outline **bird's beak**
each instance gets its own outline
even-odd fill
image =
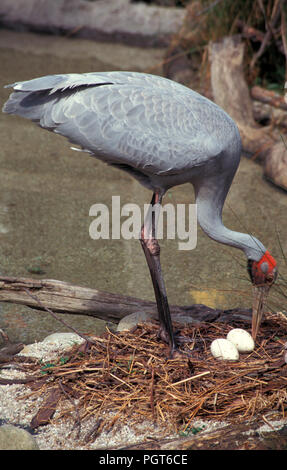
[[[263,285],[259,286],[253,286],[253,297],[252,320],[252,336],[255,341],[258,332],[262,317],[264,311],[264,307],[266,299],[267,299],[270,287],[270,285]]]

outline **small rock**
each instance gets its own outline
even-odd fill
[[[63,346],[73,346],[76,344],[80,344],[85,341],[84,340],[84,339],[75,333],[67,332],[57,332],[59,333],[54,333],[46,337],[42,342],[43,344],[50,343],[55,344]]]
[[[117,326],[117,331],[126,331],[131,329],[135,326],[136,326],[140,323],[148,322],[152,319],[152,315],[142,311],[138,311],[128,315],[121,319],[118,325]]]
[[[36,441],[30,433],[25,430],[15,426],[9,424],[5,424],[0,427],[0,450],[39,450],[39,448]]]
[[[84,339],[75,333],[64,332],[60,333],[54,333],[46,337],[43,341],[27,345],[21,350],[20,355],[27,356],[36,357],[43,360],[52,359],[57,357],[64,352],[69,350],[76,344],[80,344],[84,342]]]

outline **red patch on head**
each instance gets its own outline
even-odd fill
[[[276,266],[277,264],[275,260],[267,250],[262,257],[258,262],[254,261],[251,264],[250,269],[249,267],[250,274],[253,284],[257,285],[272,284],[276,277]]]
[[[273,270],[276,266],[277,264],[275,260],[267,250],[262,257],[257,263],[258,267],[261,268],[262,268],[263,263],[267,263],[268,267],[266,274],[273,272]],[[264,270],[262,269],[262,271],[266,271]]]

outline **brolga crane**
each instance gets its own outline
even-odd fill
[[[264,301],[277,275],[276,262],[260,241],[251,235],[230,230],[222,223],[222,209],[231,184],[239,164],[241,151],[241,139],[236,125],[226,112],[209,100],[189,88],[165,78],[144,73],[128,72],[101,72],[95,73],[52,75],[7,85],[14,89],[2,111],[31,119],[41,127],[65,136],[72,142],[99,159],[130,174],[146,187],[153,191],[151,205],[160,204],[165,193],[171,187],[189,182],[194,186],[197,209],[197,219],[204,232],[215,241],[238,248],[244,252],[248,261],[248,269],[254,289],[252,321],[252,334],[255,339],[262,319]],[[177,349],[177,342],[173,330],[167,296],[160,265],[160,248],[156,238],[154,222],[148,226],[144,221],[140,239],[149,268],[154,289],[159,317],[159,337],[169,343],[172,355]]]

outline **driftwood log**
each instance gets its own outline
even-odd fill
[[[251,155],[257,154],[263,161],[268,153],[273,146],[275,140],[271,133],[271,127],[261,127],[254,121],[252,102],[247,84],[244,75],[243,64],[244,66],[244,51],[245,47],[240,36],[224,37],[226,38],[216,43],[210,43],[209,50],[209,54],[211,70],[211,85],[214,101],[226,111],[234,120],[237,124],[240,132],[244,151]]]
[[[63,281],[12,277],[8,277],[0,276],[0,302],[6,302],[24,305],[42,311],[47,311],[49,309],[56,313],[75,314],[92,316],[103,320],[117,323],[122,318],[129,314],[140,311],[151,313],[153,318],[157,319],[157,308],[155,302],[117,294],[105,292],[94,289],[72,285]],[[251,310],[237,309],[221,311],[201,304],[195,304],[190,306],[185,306],[171,305],[170,308],[173,321],[177,321],[182,323],[222,321],[241,320],[249,323],[251,319]]]
[[[97,2],[91,2],[79,0],[25,0],[0,0],[0,25],[13,30],[43,32],[54,34],[64,34],[70,37],[78,37],[91,39],[99,41],[107,41],[118,42],[140,46],[165,47],[169,42],[172,35],[176,33],[182,22],[185,14],[184,8],[162,8],[156,5],[147,5],[143,2],[135,3],[130,0],[97,0]]]
[[[130,297],[128,297],[79,286],[75,286],[68,283],[56,280],[52,280],[11,277],[0,277],[0,302],[6,302],[19,304],[40,310],[50,309],[58,313],[67,313],[92,316],[108,321],[117,322],[125,316],[136,311],[142,310],[146,311],[147,309],[156,311],[154,303]]]
[[[282,109],[286,111],[287,109],[287,102],[285,102],[284,97],[275,92],[271,90],[265,89],[259,86],[253,86],[251,89],[251,97],[256,100],[270,105],[276,108],[278,108]]]

